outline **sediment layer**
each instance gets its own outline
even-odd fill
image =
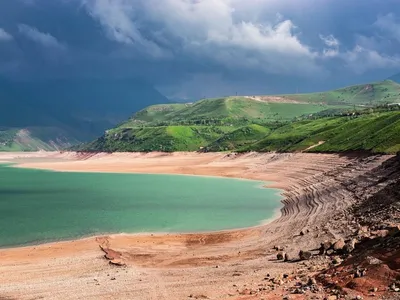
[[[213,299],[235,299],[228,295],[234,295],[238,285],[250,287],[259,283],[267,272],[272,275],[284,272],[296,272],[300,267],[295,263],[275,262],[275,252],[271,250],[274,245],[284,245],[288,254],[295,255],[300,249],[309,250],[315,249],[322,240],[343,238],[355,230],[348,221],[348,208],[357,201],[356,194],[343,184],[366,175],[392,156],[380,156],[297,153],[293,154],[259,153],[235,154],[209,153],[147,153],[86,154],[82,153],[48,153],[33,161],[35,154],[10,154],[5,158],[0,155],[0,160],[19,162],[21,167],[46,169],[61,171],[159,173],[219,176],[253,179],[270,182],[270,186],[282,189],[285,197],[280,217],[268,224],[248,229],[202,234],[172,234],[114,235],[21,248],[0,250],[1,265],[0,270],[0,296],[12,299],[31,299],[37,297],[48,299],[144,299],[185,299],[189,296],[203,296]],[[99,245],[105,249],[112,249],[112,258],[128,267],[120,268],[107,264]]]

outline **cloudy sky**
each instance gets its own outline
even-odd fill
[[[400,0],[126,0],[0,0],[0,76],[21,80],[34,80],[50,78],[138,78],[149,81],[167,96],[190,99],[238,93],[245,94],[318,91],[352,84],[384,79],[400,71]]]

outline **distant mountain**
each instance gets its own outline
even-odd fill
[[[52,140],[57,136],[57,130],[67,140],[73,142],[90,140],[102,134],[105,129],[115,126],[135,112],[151,104],[164,103],[169,100],[150,85],[136,80],[88,80],[57,80],[34,82],[16,82],[5,80],[0,80],[0,131],[35,128],[34,132],[39,135],[41,131],[46,134],[41,138]],[[51,133],[49,137],[45,135]]]
[[[286,99],[305,102],[314,103],[336,104],[337,105],[343,104],[350,105],[372,105],[390,103],[398,103],[400,98],[400,84],[391,80],[387,80],[383,81],[351,86],[335,90],[325,92],[304,94],[281,95]]]
[[[394,75],[389,78],[389,80],[391,80],[395,82],[400,83],[400,73],[399,73],[395,75]]]

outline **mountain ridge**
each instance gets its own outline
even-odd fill
[[[208,99],[203,99],[193,103],[179,104],[164,104],[150,106],[136,113],[127,121],[114,128],[107,130],[103,136],[87,144],[74,149],[82,151],[104,151],[108,152],[123,151],[143,152],[156,151],[288,151],[339,151],[362,150],[380,153],[395,152],[400,141],[392,133],[400,130],[397,118],[397,111],[400,106],[396,104],[400,102],[400,85],[391,81],[384,81],[348,87],[328,92],[298,95],[242,96]],[[393,143],[380,147],[374,141],[381,141],[380,137],[375,135],[375,131],[380,132],[382,136],[388,136]],[[341,127],[345,132],[343,136],[340,131],[334,131],[330,124]],[[337,136],[336,142],[347,147],[337,147],[329,141]],[[359,132],[352,132],[352,126],[357,127]],[[348,140],[353,141],[355,146],[349,145]],[[363,125],[369,129],[363,133]],[[374,118],[381,115],[383,119]],[[368,142],[369,137],[373,142]],[[350,136],[350,131],[354,136]]]

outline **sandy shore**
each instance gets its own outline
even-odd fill
[[[354,202],[354,196],[341,187],[341,181],[361,176],[390,157],[384,156],[369,158],[357,156],[329,154],[265,154],[251,153],[239,155],[216,153],[148,153],[83,154],[71,153],[0,153],[0,161],[15,162],[21,167],[63,171],[156,173],[219,176],[251,179],[274,182],[270,186],[283,189],[285,198],[280,217],[267,225],[241,230],[203,234],[113,235],[27,247],[0,250],[0,299],[180,299],[207,297],[211,299],[261,299],[259,295],[242,297],[237,294],[238,289],[258,286],[267,273],[272,274],[299,272],[298,263],[276,262],[272,245],[284,245],[288,253],[295,255],[301,249],[312,250],[323,240],[346,236],[348,227],[342,226],[336,215],[344,214],[347,207]],[[127,267],[116,267],[107,263],[99,246],[112,250],[111,255],[118,262],[125,263]],[[274,299],[273,293],[267,295],[265,299]],[[302,230],[309,233],[303,236],[299,235]]]

